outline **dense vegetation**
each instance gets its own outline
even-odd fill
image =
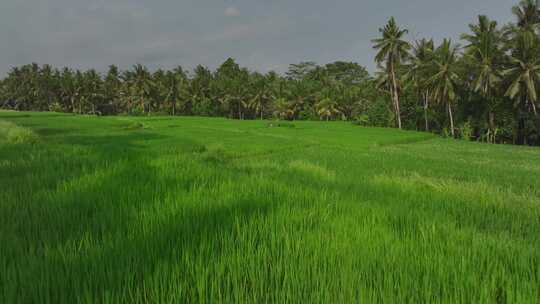
[[[424,39],[413,42],[406,41],[407,31],[399,28],[393,17],[381,31],[381,37],[373,41],[378,53],[375,59],[380,69],[376,77],[370,76],[364,68],[355,63],[337,62],[321,66],[309,61],[292,65],[284,77],[274,72],[262,74],[241,68],[230,58],[215,71],[199,65],[191,74],[179,67],[171,71],[158,70],[153,73],[140,64],[123,73],[113,65],[104,76],[93,70],[79,71],[66,68],[59,70],[48,65],[41,66],[34,64],[14,68],[0,84],[0,107],[9,109],[97,114],[140,114],[165,113],[173,115],[217,116],[244,119],[267,118],[323,120],[354,120],[359,124],[373,126],[394,126],[414,130],[427,130],[450,136],[468,138],[489,142],[540,145],[540,119],[537,114],[540,90],[540,43],[539,32],[540,18],[533,0],[523,0],[513,10],[516,18],[515,22],[502,27],[485,16],[479,16],[478,22],[470,25],[470,33],[462,34],[463,48],[446,39],[437,47],[432,40]]]
[[[540,152],[535,148],[500,145],[490,145],[444,139],[427,133],[361,127],[342,122],[277,122],[187,117],[106,117],[51,113],[25,113],[0,111],[0,269],[0,303],[453,303],[538,303],[540,299]]]

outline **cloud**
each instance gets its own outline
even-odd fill
[[[230,6],[232,7],[227,7],[224,12],[225,16],[230,17],[237,17],[241,14],[238,8]]]
[[[379,35],[377,30],[387,22],[389,16],[395,15],[401,25],[417,35],[408,35],[409,40],[417,37],[433,37],[439,41],[444,37],[459,37],[460,33],[468,31],[467,23],[474,22],[477,14],[487,14],[502,24],[511,19],[509,0],[491,0],[494,4],[486,7],[482,1],[456,0],[449,2],[426,0],[414,0],[397,4],[378,0],[339,0],[340,6],[326,0],[222,0],[218,6],[215,0],[178,0],[170,1],[116,0],[0,0],[0,79],[13,67],[33,62],[84,69],[93,68],[103,72],[110,63],[125,69],[138,62],[151,68],[173,68],[179,64],[190,69],[200,63],[214,69],[230,56],[242,65],[254,70],[265,71],[269,69],[285,71],[289,63],[312,60],[322,64],[335,60],[353,60],[374,69],[371,39]]]

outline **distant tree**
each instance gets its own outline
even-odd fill
[[[103,89],[103,96],[106,103],[109,108],[108,110],[115,113],[119,111],[118,106],[120,102],[120,95],[122,83],[120,77],[120,72],[117,66],[111,65],[105,77],[103,84],[104,88]]]
[[[187,90],[188,82],[187,76],[183,69],[180,66],[175,69],[166,73],[166,82],[165,86],[166,96],[165,98],[168,105],[169,103],[171,107],[171,114],[174,116],[177,112],[177,105],[182,102],[185,98],[187,94]]]
[[[324,68],[327,72],[327,76],[332,80],[343,84],[348,86],[359,85],[364,82],[369,80],[369,72],[362,66],[356,63],[352,62],[338,61],[324,65]]]
[[[264,118],[264,112],[267,108],[270,103],[275,97],[272,92],[271,83],[267,78],[262,75],[255,73],[252,77],[253,80],[251,84],[252,88],[251,87],[252,94],[248,106],[251,109],[257,114],[258,113],[261,120]]]
[[[291,64],[286,74],[287,77],[292,80],[302,80],[306,78],[307,76],[318,68],[318,66],[315,62],[309,61],[305,61],[307,62],[301,62],[297,64]]]
[[[413,49],[412,59],[405,76],[406,81],[411,85],[417,94],[417,95],[421,97],[422,101],[424,116],[425,130],[429,132],[429,125],[428,112],[430,95],[429,78],[433,66],[434,46],[433,40],[422,39],[422,40],[417,41]]]
[[[445,39],[435,52],[434,61],[434,75],[430,78],[429,82],[432,88],[434,98],[442,105],[446,106],[450,122],[450,132],[453,138],[455,136],[454,118],[453,115],[452,106],[456,101],[457,97],[456,92],[456,87],[459,80],[457,62],[458,60],[457,47],[452,44],[450,40]]]
[[[505,59],[505,55],[502,42],[502,33],[497,28],[497,22],[491,20],[487,17],[482,15],[478,17],[478,24],[469,24],[472,34],[463,34],[461,38],[468,42],[465,48],[465,59],[473,78],[472,87],[473,91],[481,94],[487,102],[488,114],[488,123],[491,134],[494,134],[496,129],[495,120],[495,108],[496,104],[495,99],[496,94],[501,85],[502,79],[502,70]]]
[[[140,107],[143,114],[147,112],[148,107],[148,113],[151,111],[150,106],[150,99],[153,82],[152,77],[148,69],[140,64],[138,64],[133,67],[133,71],[129,71],[126,76],[126,81],[128,85],[129,90],[128,94],[129,94],[134,98],[139,100]]]
[[[341,112],[338,107],[338,106],[337,102],[333,100],[328,97],[325,97],[319,101],[316,105],[317,112],[321,119],[326,119],[326,121],[330,120],[335,115],[342,113]]]
[[[394,18],[392,17],[384,28],[378,29],[383,36],[380,38],[372,40],[375,43],[374,48],[378,50],[375,60],[379,66],[384,63],[385,67],[384,68],[390,83],[390,91],[394,105],[398,128],[402,128],[400,109],[400,102],[398,82],[396,72],[404,61],[408,59],[408,52],[411,47],[409,43],[403,39],[408,32],[407,30],[399,28]]]

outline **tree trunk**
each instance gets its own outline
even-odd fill
[[[241,120],[242,120],[242,116],[241,107],[239,103],[238,106],[238,119]]]
[[[390,86],[390,95],[392,102],[394,114],[397,116],[397,110],[395,101],[394,96],[394,90],[393,86]],[[397,118],[396,116],[396,120],[397,122]]]
[[[76,113],[75,99],[72,97],[70,99],[71,103],[72,113]]]
[[[428,111],[429,102],[428,99],[429,93],[427,90],[424,94],[424,111],[425,127],[425,131],[429,131]]]
[[[175,116],[176,114],[176,101],[172,103],[172,115]]]
[[[455,137],[454,124],[452,110],[451,105],[452,104],[448,102],[448,110],[450,121],[451,134],[454,139]]]
[[[391,74],[393,89],[393,95],[396,112],[397,123],[399,129],[403,129],[402,128],[400,113],[399,97],[395,73],[393,64],[391,61],[390,66]]]
[[[490,130],[491,136],[490,140],[489,138],[490,143],[495,143],[495,128],[496,130],[495,121],[495,114],[490,108],[488,115],[488,122]]]
[[[263,120],[263,112],[264,114],[263,110],[263,106],[261,104],[260,115],[260,119]]]

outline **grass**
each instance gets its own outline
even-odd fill
[[[37,143],[38,137],[32,130],[18,126],[10,122],[4,121],[0,121],[0,142],[7,144],[17,144],[26,143],[30,144]]]
[[[0,303],[149,303],[263,302],[342,303],[540,303],[540,149],[492,145],[442,139],[421,133],[353,126],[348,123],[294,122],[294,128],[268,128],[268,122],[201,118],[152,117],[148,118],[85,117],[50,113],[0,112],[1,126],[33,133],[39,141],[0,141]]]

